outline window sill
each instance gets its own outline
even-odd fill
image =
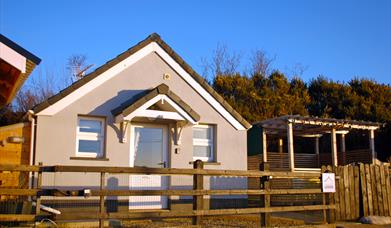
[[[221,163],[219,162],[207,162],[203,161],[203,164],[206,165],[221,165]],[[189,164],[194,164],[194,161],[190,161],[192,162],[189,162]]]
[[[70,157],[70,160],[83,160],[98,161],[109,161],[109,159],[104,157],[97,157],[99,158],[91,157]]]

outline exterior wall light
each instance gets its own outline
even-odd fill
[[[25,142],[25,138],[21,136],[11,136],[7,138],[7,143],[21,144]]]

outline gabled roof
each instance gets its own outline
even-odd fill
[[[84,85],[110,69],[126,59],[139,51],[150,44],[154,42],[161,48],[188,74],[205,90],[209,93],[216,102],[220,104],[227,113],[233,117],[229,117],[235,120],[245,129],[252,126],[237,112],[210,86],[206,80],[199,75],[176,53],[162,40],[158,34],[154,33],[149,36],[144,40],[139,43],[116,57],[105,64],[98,68],[93,72],[87,75],[81,79],[77,81],[70,86],[51,97],[42,103],[34,107],[33,110],[36,114],[40,112],[59,101]],[[210,103],[212,101],[208,100],[206,101]],[[229,119],[225,117],[227,120]]]
[[[130,114],[139,108],[148,101],[160,94],[165,95],[173,101],[182,109],[197,123],[200,119],[200,115],[197,113],[177,95],[171,91],[167,85],[163,83],[155,88],[153,89],[142,92],[134,97],[121,104],[120,106],[116,108],[111,111],[114,116],[121,115],[126,116]]]

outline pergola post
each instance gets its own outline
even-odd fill
[[[290,122],[289,121],[287,125],[287,129],[288,147],[288,153],[289,157],[290,171],[292,171],[293,172],[295,168],[294,161],[294,150],[293,133],[293,124]]]
[[[369,145],[370,143],[370,149],[372,157],[372,164],[374,164],[376,159],[375,145],[374,136],[375,138],[374,133],[374,129],[370,129],[369,134],[370,132],[369,137],[369,141],[370,139]]]
[[[283,153],[283,140],[284,139],[280,138],[278,140],[278,151],[279,153]]]
[[[320,167],[320,163],[319,148],[319,137],[315,137],[315,153],[317,157],[318,166]]]
[[[264,127],[262,130],[262,155],[263,163],[267,163],[267,140],[266,131]]]
[[[345,138],[345,134],[341,134],[340,137],[341,135],[341,139],[340,152],[341,150],[343,164],[341,165],[345,165],[346,163],[346,149]]]
[[[337,148],[336,130],[335,128],[334,128],[332,128],[331,133],[331,143],[332,149],[331,147],[332,155],[332,163],[334,167],[337,167],[338,165]]]

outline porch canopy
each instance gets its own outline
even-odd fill
[[[155,121],[175,123],[175,144],[179,144],[180,142],[181,129],[186,125],[196,125],[200,119],[200,115],[196,112],[185,102],[177,95],[169,89],[169,87],[164,83],[152,89],[142,92],[126,101],[116,108],[111,111],[115,119],[115,122],[121,124],[122,142],[126,142],[126,136],[127,128],[131,121],[155,122]]]
[[[325,134],[330,134],[331,138],[331,164],[338,167],[337,134],[341,137],[339,149],[340,147],[340,153],[345,155],[346,151],[345,144],[345,135],[354,129],[365,130],[369,131],[369,149],[372,163],[376,158],[374,139],[374,131],[381,127],[384,124],[373,122],[359,121],[355,120],[339,119],[313,117],[296,115],[288,115],[270,119],[269,119],[255,123],[255,125],[262,128],[262,143],[263,147],[262,156],[263,162],[268,162],[267,141],[267,135],[276,135],[280,137],[287,137],[287,146],[289,162],[289,169],[294,172],[295,168],[294,141],[294,136],[305,137],[311,137],[315,139],[315,152],[318,156],[318,163],[319,161],[319,138]],[[282,149],[282,140],[280,140],[279,145]]]

